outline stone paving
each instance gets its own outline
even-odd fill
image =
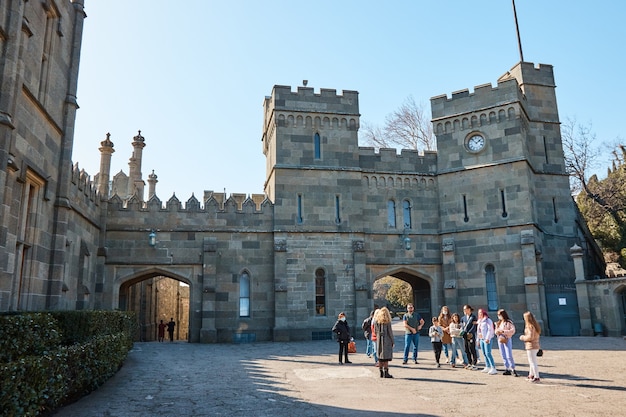
[[[337,365],[337,344],[333,341],[280,343],[222,344],[156,343],[136,343],[120,371],[99,389],[75,403],[52,413],[56,417],[253,416],[402,416],[611,416],[623,415],[626,402],[626,341],[621,338],[587,337],[542,337],[542,344],[545,354],[539,361],[542,383],[536,384],[525,382],[528,367],[523,344],[515,338],[514,357],[521,377],[503,376],[500,353],[494,348],[494,357],[500,371],[497,376],[443,365],[436,368],[430,341],[423,336],[420,341],[418,364],[401,365],[403,344],[401,323],[395,323],[396,345],[390,368],[393,379],[380,379],[371,359],[364,354],[365,340],[357,340],[358,353],[350,356],[351,364]]]

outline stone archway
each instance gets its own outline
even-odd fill
[[[417,272],[405,268],[401,268],[388,271],[376,277],[375,281],[386,276],[390,276],[401,280],[411,285],[413,294],[413,302],[415,309],[422,317],[426,323],[430,323],[430,320],[434,312],[432,306],[438,304],[433,290],[432,279]],[[426,335],[429,327],[425,325],[420,334]]]
[[[177,276],[166,271],[150,269],[126,278],[119,287],[119,309],[133,311],[137,314],[138,328],[136,340],[141,341],[156,341],[158,337],[158,325],[161,320],[166,323],[173,319],[176,324],[173,335],[173,340],[189,341],[190,337],[190,312],[191,286],[187,279]],[[168,338],[167,331],[165,337],[166,342]]]

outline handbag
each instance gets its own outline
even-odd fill
[[[537,356],[539,357],[543,356],[543,350],[541,349],[540,348],[537,352]]]
[[[506,344],[508,340],[508,338],[503,334],[502,334],[498,336],[498,342],[504,344]]]
[[[354,341],[350,341],[348,344],[348,353],[356,353],[356,343]]]

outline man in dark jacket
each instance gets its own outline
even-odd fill
[[[465,351],[467,355],[468,361],[467,369],[477,370],[476,363],[477,365],[476,340],[476,334],[477,326],[476,328],[477,319],[473,312],[473,308],[469,305],[464,305],[463,309],[464,315],[461,319],[462,328],[461,329],[463,335]]]

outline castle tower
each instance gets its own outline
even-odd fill
[[[570,194],[568,176],[565,171],[552,66],[520,62],[499,79],[496,88],[489,84],[477,86],[472,94],[467,90],[453,92],[451,98],[440,96],[431,99],[434,130],[437,137],[439,159],[438,168],[441,234],[451,250],[444,252],[444,272],[455,290],[446,292],[448,296],[467,300],[472,305],[472,294],[465,293],[464,288],[484,288],[484,294],[475,294],[477,303],[487,298],[489,311],[501,305],[523,306],[544,320],[548,319],[546,300],[550,297],[543,293],[546,284],[562,285],[574,280],[573,264],[569,258],[569,248],[578,241],[575,210]],[[506,260],[520,259],[521,263]]]
[[[314,94],[313,88],[298,87],[297,92],[292,92],[290,87],[275,85],[271,97],[265,98],[264,111],[263,153],[266,157],[266,179],[264,187],[265,194],[276,204],[276,223],[282,228],[314,223],[323,224],[341,222],[341,217],[334,209],[337,203],[335,198],[337,182],[355,180],[360,186],[360,173],[356,176],[351,170],[359,170],[358,133],[359,119],[358,92],[344,90],[342,95],[338,95],[334,89],[321,89],[319,94]],[[303,171],[307,177],[294,181],[294,175],[302,175]],[[313,206],[318,208],[318,214],[313,213]],[[321,206],[329,207],[328,211],[322,210]]]
[[[354,275],[346,272],[346,266],[355,264],[352,229],[361,229],[361,171],[359,166],[358,131],[359,121],[358,92],[344,90],[341,96],[331,89],[321,89],[319,94],[315,94],[312,88],[299,87],[295,93],[287,86],[274,86],[272,96],[265,99],[264,111],[263,150],[266,157],[266,172],[265,193],[274,204],[274,289],[275,317],[274,340],[296,340],[311,336],[311,329],[320,327],[320,317],[337,314],[334,309],[340,305],[347,309],[356,309],[357,302],[354,290]],[[323,288],[326,292],[325,303],[315,301],[315,306],[303,301]],[[297,283],[297,290],[287,290]],[[333,310],[326,312],[326,306],[333,306]]]
[[[109,191],[110,171],[112,154],[115,152],[113,141],[110,141],[110,133],[107,133],[105,140],[101,142],[101,146],[99,150],[101,154],[100,169],[98,178],[97,189],[103,199],[108,199],[109,195]]]
[[[144,197],[144,190],[145,182],[143,181],[141,169],[142,165],[142,151],[145,146],[145,139],[141,134],[140,129],[137,134],[133,139],[132,145],[134,150],[132,156],[129,161],[129,169],[128,198],[135,194],[142,202]]]

